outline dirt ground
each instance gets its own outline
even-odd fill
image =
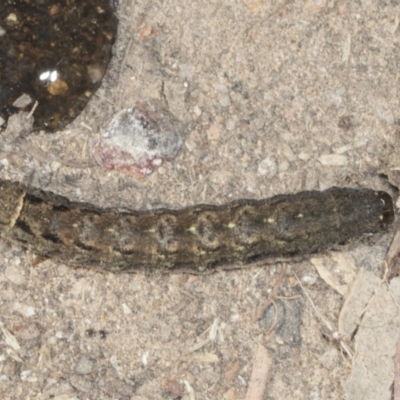
[[[0,137],[0,175],[97,206],[147,209],[161,206],[175,208],[201,203],[220,204],[239,198],[262,198],[278,194],[336,186],[367,187],[386,190],[396,197],[400,167],[399,138],[400,4],[396,1],[370,1],[318,0],[262,2],[258,0],[178,2],[120,0],[118,7],[119,33],[110,68],[99,91],[84,111],[67,129],[52,135],[41,133],[22,138]],[[185,274],[109,274],[81,268],[72,268],[48,258],[38,264],[35,255],[15,245],[0,242],[0,395],[2,399],[133,399],[199,400],[346,399],[400,399],[397,346],[400,330],[400,292],[397,274],[387,275],[386,257],[396,231],[395,225],[388,232],[312,257],[197,276]],[[183,146],[177,157],[142,179],[99,168],[91,153],[104,127],[116,112],[146,98],[162,101],[183,124]],[[397,257],[395,240],[391,261]]]

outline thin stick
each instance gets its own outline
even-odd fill
[[[300,286],[311,305],[316,314],[320,320],[324,323],[328,330],[332,333],[332,337],[340,343],[340,345],[347,355],[352,358],[353,356],[352,350],[350,348],[347,344],[341,337],[340,333],[334,330],[330,322],[321,314],[308,294],[305,289],[295,272],[293,272],[293,273],[297,280]]]
[[[276,278],[271,292],[268,297],[264,302],[258,309],[251,320],[254,322],[261,318],[263,314],[269,305],[273,304],[276,300],[278,291],[286,274],[287,269],[287,265],[283,264],[282,270]],[[276,324],[277,318],[275,318],[274,324]],[[268,330],[271,331],[271,328]],[[273,325],[272,330],[274,327]]]
[[[258,345],[253,365],[253,367],[249,384],[245,399],[246,400],[261,400],[264,398],[264,394],[269,376],[270,368],[271,370],[272,360],[267,350],[264,346]]]
[[[35,101],[35,102],[31,110],[27,116],[26,119],[28,119],[32,116],[36,109],[39,103],[37,102],[39,101]]]

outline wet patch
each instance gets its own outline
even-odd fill
[[[20,110],[30,110],[34,107],[34,130],[54,131],[62,128],[77,117],[99,87],[112,55],[112,46],[115,40],[118,22],[113,8],[108,0],[70,0],[67,5],[61,0],[24,1],[2,0],[0,7],[0,117],[5,123],[9,116]]]

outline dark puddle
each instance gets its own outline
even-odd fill
[[[112,46],[115,40],[118,22],[109,0],[1,0],[0,5],[0,117],[6,121],[8,117],[19,110],[30,111],[37,100],[38,104],[34,112],[34,130],[54,131],[62,128],[79,115],[100,85],[112,55]]]

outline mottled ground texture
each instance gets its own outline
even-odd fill
[[[262,198],[277,194],[334,186],[371,187],[396,193],[400,164],[399,135],[400,6],[397,1],[368,1],[358,2],[318,0],[264,2],[257,0],[179,2],[121,0],[118,6],[119,31],[112,62],[101,87],[83,113],[66,129],[51,135],[43,133],[20,136],[17,128],[0,137],[0,177],[21,181],[95,206],[146,209],[162,206],[176,208],[201,203],[221,204],[239,198]],[[5,399],[149,399],[220,400],[336,399],[390,399],[395,378],[394,363],[399,328],[398,281],[384,272],[384,261],[396,228],[386,234],[374,236],[319,256],[198,276],[183,274],[161,275],[140,273],[115,275],[68,267],[53,260],[38,260],[35,255],[15,245],[0,242],[0,398]],[[119,111],[147,98],[159,101],[183,123],[183,146],[177,157],[142,179],[99,168],[91,153],[106,124]],[[286,276],[278,275],[286,267]]]

